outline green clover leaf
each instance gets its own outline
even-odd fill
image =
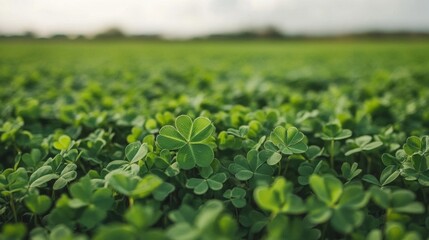
[[[417,180],[420,185],[425,186],[429,186],[429,158],[422,155],[418,153],[414,153],[410,158],[410,164],[406,165],[403,170],[402,173],[406,180],[411,181]]]
[[[291,127],[286,130],[283,126],[277,126],[270,135],[270,139],[279,149],[282,153],[288,155],[304,153],[307,151],[308,147],[304,141],[305,135],[296,128],[295,127]]]
[[[202,117],[198,117],[193,121],[188,115],[181,115],[175,119],[175,127],[169,125],[162,127],[156,140],[159,146],[163,149],[174,150],[178,150],[177,155],[177,162],[182,169],[190,169],[197,165],[201,167],[206,167],[210,165],[214,158],[214,154],[212,149],[205,141],[211,136],[214,131],[214,127],[209,119]]]
[[[298,218],[292,219],[284,215],[278,215],[268,224],[267,229],[268,234],[266,240],[276,240],[280,239],[289,240],[302,240],[300,239],[313,240],[320,239],[321,235],[321,231],[317,229],[313,228],[311,224]]]
[[[365,152],[373,150],[383,145],[383,143],[379,141],[375,141],[371,142],[372,138],[371,136],[365,135],[357,138],[353,140],[347,140],[347,144],[351,145],[351,149],[346,152],[345,155],[346,156],[361,152]]]
[[[331,175],[324,175],[323,177],[318,175],[312,175],[309,179],[310,186],[318,198],[318,199],[322,201],[329,206],[332,206],[337,202],[341,195],[343,191],[343,186],[340,180],[339,180],[335,177]]]
[[[252,233],[256,233],[261,231],[270,221],[269,217],[262,213],[253,209],[245,211],[243,211],[242,215],[241,213],[239,219],[241,224],[246,227],[248,227],[250,232]]]
[[[174,185],[170,183],[166,182],[164,182],[152,192],[153,196],[155,200],[162,201],[171,193],[176,189]]]
[[[39,215],[45,213],[50,207],[52,202],[50,198],[48,196],[44,195],[28,195],[24,200],[25,204],[27,207],[29,209],[35,214]]]
[[[126,157],[130,163],[135,163],[144,158],[148,152],[148,147],[146,143],[141,144],[140,142],[136,142],[129,144],[125,149],[125,153]]]
[[[70,194],[73,198],[68,201],[68,206],[74,209],[83,208],[83,211],[79,217],[78,222],[87,228],[90,229],[94,227],[98,224],[107,216],[107,212],[113,205],[114,201],[111,190],[107,188],[95,188],[91,182],[90,178],[87,175],[75,183],[70,187]]]
[[[73,163],[68,163],[61,172],[58,179],[54,182],[53,189],[56,190],[62,189],[64,187],[70,182],[74,180],[77,176],[77,171],[76,173],[77,165]]]
[[[40,163],[42,159],[42,153],[39,149],[35,148],[33,149],[32,149],[30,153],[25,153],[22,155],[22,159],[25,164],[27,167],[36,168]]]
[[[425,208],[421,202],[415,201],[416,196],[412,191],[404,189],[390,190],[392,189],[383,189],[374,186],[370,188],[371,197],[374,202],[379,206],[384,209],[388,210],[389,209],[394,212],[400,213],[419,214],[424,212]],[[388,211],[388,219],[391,212]]]
[[[69,149],[72,145],[72,141],[70,137],[66,135],[61,135],[58,139],[58,140],[53,143],[54,148],[56,148],[58,150],[65,151]]]
[[[355,161],[351,166],[349,162],[346,162],[342,164],[341,168],[342,176],[349,182],[354,178],[358,176],[362,171],[362,169],[358,169],[358,165]]]
[[[246,198],[245,200],[246,194],[246,190],[242,188],[238,187],[233,187],[235,188],[226,190],[222,197],[224,197],[230,201],[236,208],[241,208],[245,207],[246,203]]]
[[[151,226],[157,222],[162,215],[162,212],[153,204],[148,204],[142,205],[136,204],[129,208],[126,212],[124,216],[127,221],[128,222],[134,226],[139,229],[145,229]]]
[[[309,184],[309,179],[313,174],[317,174],[326,173],[331,171],[329,167],[326,162],[322,161],[314,161],[312,162],[303,162],[299,165],[298,170],[298,172],[300,176],[298,176],[298,182],[299,184],[304,186]]]
[[[369,196],[363,189],[362,186],[355,184],[349,184],[344,187],[341,181],[332,175],[327,174],[322,176],[316,175],[312,175],[310,178],[310,186],[315,195],[308,198],[307,202],[307,206],[309,213],[307,216],[310,222],[317,224],[325,222],[329,220],[333,228],[340,233],[349,233],[361,225],[364,219],[364,214],[361,209],[366,206]]]
[[[259,207],[263,209],[271,212],[275,215],[279,213],[299,214],[305,212],[306,209],[301,198],[292,193],[293,188],[293,184],[291,182],[287,182],[283,177],[278,177],[271,186],[265,186],[257,187],[254,192],[254,198]]]
[[[404,151],[409,155],[413,155],[415,153],[420,153],[423,155],[429,153],[429,136],[424,136],[420,138],[415,136],[412,136],[407,138],[406,142],[403,147]]]
[[[155,175],[149,174],[141,178],[137,176],[133,176],[121,171],[117,171],[112,173],[107,180],[108,184],[116,191],[120,193],[129,197],[136,198],[144,198],[151,194],[157,188],[163,183],[163,180]]]
[[[388,184],[392,182],[400,175],[401,171],[397,167],[393,165],[390,165],[383,169],[383,170],[380,175],[380,179],[379,180],[374,176],[369,174],[363,175],[362,180],[370,183],[380,187],[386,186]],[[403,174],[407,174],[405,172],[405,170]]]
[[[228,168],[230,172],[234,174],[237,179],[241,181],[246,181],[252,179],[255,183],[259,182],[260,183],[267,183],[271,181],[272,175],[274,171],[272,167],[265,163],[263,159],[261,159],[257,150],[253,149],[248,152],[246,158],[240,154],[234,158],[234,162],[230,164]]]
[[[202,175],[203,179],[199,178],[191,178],[187,180],[186,185],[187,188],[194,189],[194,193],[198,195],[202,195],[202,194],[206,193],[209,188],[215,191],[221,190],[223,187],[223,183],[227,180],[227,176],[225,173],[221,173],[213,174],[212,176],[212,170],[206,173],[202,172],[201,177]],[[211,167],[207,167],[210,168],[211,170]]]
[[[325,141],[333,141],[340,140],[348,138],[352,136],[352,131],[351,131],[347,129],[342,129],[340,125],[335,123],[331,123],[324,126],[323,125],[323,130],[321,134],[320,135],[321,139]]]
[[[0,174],[0,193],[5,196],[13,195],[15,193],[24,192],[27,190],[26,188],[28,184],[29,180],[27,172],[23,167],[19,168],[14,171],[11,169],[6,170]]]
[[[58,179],[59,175],[53,172],[52,166],[46,165],[39,168],[34,172],[30,175],[29,182],[29,188],[38,188],[43,186],[48,182],[54,179]]]
[[[323,126],[322,134],[321,132],[318,136],[327,143],[331,143],[327,146],[327,150],[330,155],[330,167],[334,169],[334,156],[338,153],[335,145],[335,141],[336,141],[348,138],[352,136],[352,131],[347,129],[342,129],[342,128],[339,124],[335,123],[330,123]]]
[[[171,217],[176,220],[174,225],[167,229],[167,236],[171,239],[183,240],[194,239],[233,239],[235,236],[235,231],[237,227],[236,222],[228,215],[222,214],[224,207],[222,203],[218,200],[209,200],[204,205],[199,208],[197,213],[191,210],[188,210],[184,213],[188,213],[192,216],[187,219],[183,219],[183,212],[179,214],[173,214]]]

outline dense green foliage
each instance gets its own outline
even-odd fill
[[[429,48],[429,42],[303,42],[257,42],[17,42],[0,42],[0,211],[1,239],[153,239],[397,239],[427,239],[429,235],[429,136]]]

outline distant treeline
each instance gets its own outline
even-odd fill
[[[394,32],[372,31],[358,33],[342,34],[312,35],[295,35],[284,33],[273,27],[268,27],[261,29],[252,29],[234,32],[213,34],[191,38],[188,40],[256,40],[260,39],[285,40],[328,39],[414,39],[429,38],[429,32],[421,32],[399,31]],[[60,40],[104,40],[135,39],[158,40],[169,40],[165,36],[156,34],[150,34],[132,35],[124,33],[120,28],[110,28],[94,35],[75,35],[57,34],[47,37],[39,37],[34,33],[29,31],[19,35],[0,35],[0,39],[18,39],[37,39],[41,40],[45,39]]]

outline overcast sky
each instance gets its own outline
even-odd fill
[[[0,0],[0,33],[14,34],[29,30],[43,36],[56,33],[77,34],[91,34],[113,26],[119,27],[128,33],[137,34],[161,34],[169,36],[184,37],[231,31],[256,27],[274,26],[287,33],[296,34],[321,34],[346,33],[373,30],[381,30],[394,31],[398,30],[421,31],[429,31],[429,0]]]

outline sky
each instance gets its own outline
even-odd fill
[[[27,31],[32,31],[41,36],[47,36],[58,33],[91,35],[111,27],[118,27],[128,34],[159,34],[172,37],[187,37],[200,36],[215,33],[233,32],[245,29],[273,26],[288,34],[296,34],[319,35],[352,33],[377,30],[386,31],[420,31],[429,32],[429,0],[0,0],[0,34],[17,34]]]

